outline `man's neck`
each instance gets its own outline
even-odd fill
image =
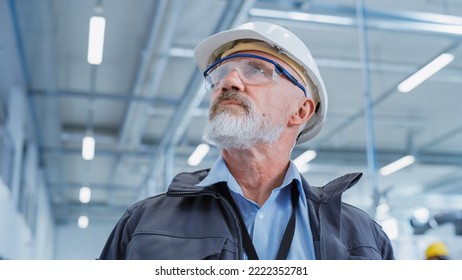
[[[226,163],[229,170],[238,183],[242,190],[245,197],[262,206],[268,198],[273,190],[281,185],[289,166],[289,158],[290,152],[279,150],[274,146],[264,146],[244,150],[232,149],[226,150],[222,150],[222,154],[223,158]]]

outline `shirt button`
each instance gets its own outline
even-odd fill
[[[260,219],[264,219],[265,216],[261,211],[258,216],[259,216]]]

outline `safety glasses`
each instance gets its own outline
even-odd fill
[[[306,92],[305,87],[301,84],[283,67],[275,61],[261,56],[250,54],[234,54],[218,60],[209,66],[203,73],[206,81],[205,85],[207,90],[213,90],[220,82],[223,79],[233,71],[236,71],[243,82],[248,85],[264,85],[278,82],[282,74],[291,82],[302,90],[306,97]]]

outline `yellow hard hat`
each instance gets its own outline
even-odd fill
[[[426,252],[426,258],[427,260],[432,259],[448,259],[448,250],[446,246],[443,242],[435,242],[431,244],[430,244],[427,249]]]

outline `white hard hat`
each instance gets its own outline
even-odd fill
[[[313,93],[313,98],[318,102],[315,114],[307,121],[296,140],[296,144],[300,144],[309,140],[316,136],[320,131],[325,121],[328,103],[326,91],[322,78],[311,54],[306,45],[296,36],[288,30],[278,25],[262,22],[249,22],[229,30],[220,32],[209,37],[199,43],[195,50],[195,56],[198,67],[202,72],[212,63],[219,59],[223,53],[231,48],[238,42],[244,40],[252,40],[263,41],[278,49],[283,53],[302,67],[317,89]]]

